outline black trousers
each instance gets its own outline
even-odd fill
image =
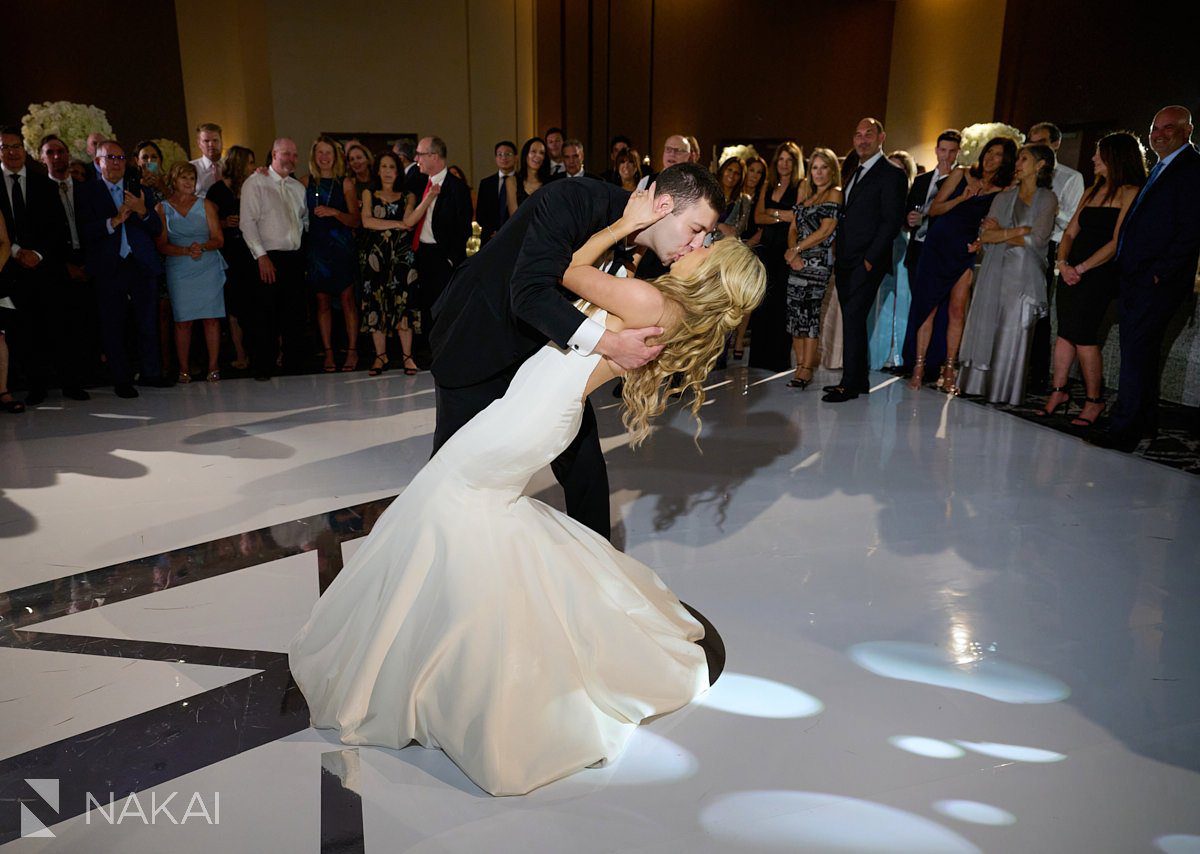
[[[450,259],[444,250],[437,243],[419,243],[414,263],[418,274],[419,307],[425,320],[430,320],[433,306],[449,282],[454,268]]]
[[[551,464],[552,471],[564,490],[567,514],[607,539],[612,539],[609,506],[609,485],[606,466],[601,449],[596,418],[591,404],[588,400],[584,406],[581,428],[573,441]],[[519,365],[498,376],[479,384],[458,388],[436,387],[436,423],[434,437],[434,454],[462,427],[490,404],[504,395]]]
[[[877,265],[869,272],[861,262],[851,267],[836,266],[836,285],[838,298],[842,313],[843,355],[843,372],[841,384],[847,391],[862,394],[869,392],[869,352],[868,319],[879,288],[887,269],[882,265]]]
[[[1055,269],[1059,242],[1050,241],[1048,247],[1048,264],[1046,270],[1048,313],[1036,322],[1031,339],[1031,351],[1028,374],[1030,390],[1036,392],[1045,385],[1051,371],[1051,358],[1052,350],[1050,338],[1051,326],[1051,316],[1055,292]]]
[[[253,278],[247,285],[247,299],[250,315],[246,330],[252,372],[257,376],[268,376],[276,372],[276,358],[279,352],[279,340],[282,335],[284,364],[286,369],[295,370],[301,368],[304,362],[305,284],[305,258],[302,250],[290,251],[269,251],[268,255],[275,268],[275,283],[265,283],[258,276],[257,263],[253,271]]]
[[[85,344],[90,337],[88,327],[95,315],[91,297],[91,282],[74,282],[64,274],[51,274],[40,267],[31,270],[18,270],[11,294],[16,311],[13,316],[12,357],[15,365],[24,370],[28,391],[45,391],[51,384],[51,369],[56,373],[60,387],[79,388],[84,385],[87,363]]]
[[[132,383],[134,371],[125,348],[125,333],[127,321],[132,312],[142,379],[156,379],[162,376],[159,335],[158,275],[148,271],[130,255],[120,261],[115,274],[95,277],[95,287],[102,342],[113,384],[119,385]]]
[[[1164,280],[1154,284],[1122,277],[1118,301],[1120,354],[1120,367],[1117,403],[1113,412],[1110,427],[1111,432],[1122,437],[1132,437],[1157,430],[1161,352],[1166,331],[1173,316],[1192,289],[1192,277],[1188,275],[1175,280]]]

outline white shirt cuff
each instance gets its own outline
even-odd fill
[[[591,355],[606,330],[605,325],[589,317],[580,326],[568,342],[568,346],[574,351],[584,356]]]

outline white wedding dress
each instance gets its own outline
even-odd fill
[[[425,747],[442,749],[476,784],[494,795],[519,795],[596,763],[615,760],[641,720],[685,706],[709,687],[702,628],[651,569],[618,551],[596,533],[558,511],[521,493],[533,475],[561,454],[579,430],[585,384],[599,360],[547,345],[522,365],[507,391],[451,438],[380,517],[364,543],[317,602],[308,621],[289,646],[290,668],[310,707],[313,726],[339,729],[342,743],[402,748],[415,740]]]

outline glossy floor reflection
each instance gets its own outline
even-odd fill
[[[606,388],[595,396],[610,472],[616,539],[713,623],[725,643],[726,671],[702,702],[643,726],[618,764],[588,770],[522,798],[488,798],[437,751],[348,748],[307,726],[307,711],[286,670],[285,642],[388,502],[428,458],[433,420],[430,376],[307,376],[146,391],[133,402],[98,393],[91,400],[0,422],[0,542],[5,557],[0,619],[0,842],[15,852],[388,851],[435,852],[1192,851],[1200,833],[1200,479],[1099,448],[999,411],[889,383],[867,399],[834,407],[762,373],[735,368],[713,377],[699,456],[688,419],[675,412],[636,453],[628,448]],[[220,795],[220,822],[151,820],[150,803],[171,797],[176,820],[191,797]],[[119,808],[135,793],[147,816],[106,821],[110,796]],[[25,811],[56,835],[17,839]],[[530,485],[539,498],[562,504],[548,473]],[[58,780],[58,804],[47,801],[45,784],[26,780]]]

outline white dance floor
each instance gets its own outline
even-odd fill
[[[643,449],[629,451],[607,388],[594,395],[608,459],[616,543],[647,564],[718,629],[728,652],[725,672],[702,702],[644,725],[615,766],[588,770],[524,797],[495,799],[480,791],[440,751],[348,748],[306,725],[280,656],[321,590],[382,507],[428,458],[434,414],[431,376],[343,374],[145,390],[131,402],[100,389],[89,403],[57,402],[0,422],[0,843],[11,852],[600,852],[1200,852],[1200,479],[1164,466],[1097,448],[996,410],[891,382],[862,400],[831,406],[762,372],[737,367],[714,375],[698,454],[689,419],[675,407]],[[560,492],[547,471],[530,490],[561,507]]]

